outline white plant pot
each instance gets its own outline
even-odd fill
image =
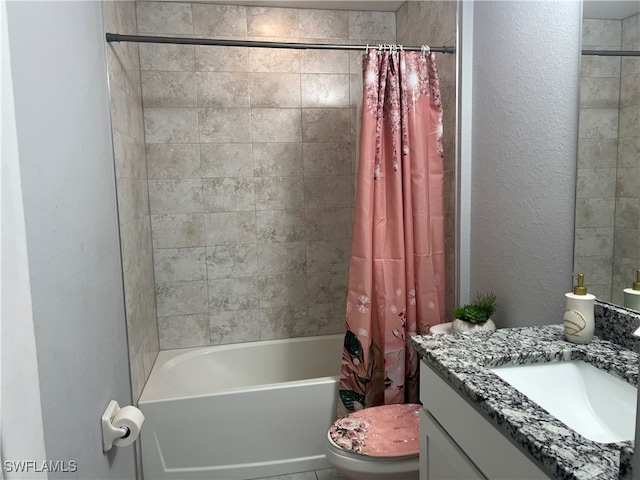
[[[484,324],[474,324],[456,318],[452,323],[452,329],[454,333],[469,333],[481,331],[492,331],[496,330],[495,324],[491,319],[487,320]]]

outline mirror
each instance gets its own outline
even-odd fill
[[[623,290],[631,287],[640,266],[640,56],[582,56],[581,65],[574,257],[574,272],[584,272],[589,289],[599,299],[620,305],[624,305]],[[582,48],[592,50],[627,50],[640,51],[640,1],[595,1],[585,0],[583,4]]]

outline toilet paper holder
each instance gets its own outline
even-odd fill
[[[105,453],[111,450],[114,444],[114,441],[127,438],[131,433],[128,427],[117,427],[112,424],[113,420],[116,415],[121,409],[117,401],[111,400],[101,418],[103,438],[103,450]]]

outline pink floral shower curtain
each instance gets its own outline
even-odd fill
[[[365,54],[363,67],[364,85],[355,214],[346,314],[346,326],[340,383],[339,415],[370,406],[399,403],[415,403],[418,399],[418,358],[409,341],[410,335],[428,333],[430,326],[444,322],[444,223],[442,145],[442,107],[434,53],[372,50]]]

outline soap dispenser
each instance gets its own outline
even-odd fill
[[[566,306],[563,318],[564,333],[567,340],[574,343],[583,344],[589,343],[593,337],[595,328],[594,311],[595,296],[591,294],[587,293],[587,289],[584,285],[584,274],[581,273],[577,275],[577,284],[571,292],[565,294],[566,300]]]
[[[632,288],[628,288],[624,289],[624,307],[640,311],[640,268],[636,273],[636,280],[633,284]]]

